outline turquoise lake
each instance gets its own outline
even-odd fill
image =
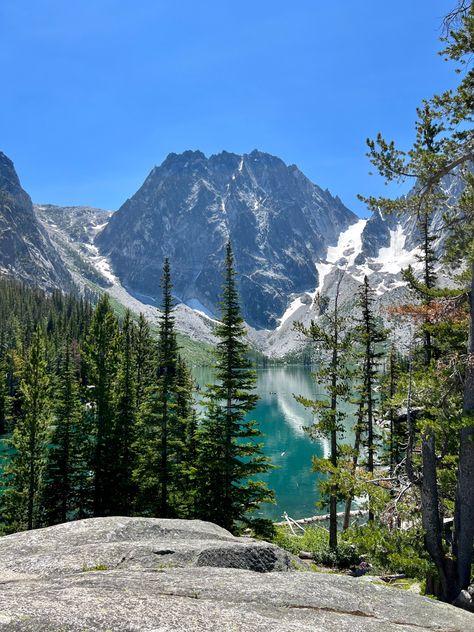
[[[316,383],[309,368],[301,366],[283,366],[257,370],[257,390],[259,400],[255,409],[249,418],[257,421],[263,434],[264,453],[272,459],[272,463],[277,467],[261,477],[276,494],[276,505],[262,505],[261,515],[277,521],[281,520],[284,510],[293,518],[302,518],[326,512],[315,507],[315,503],[319,497],[317,489],[318,476],[312,470],[312,456],[320,457],[328,454],[329,444],[325,439],[311,440],[303,430],[303,426],[312,425],[313,415],[294,399],[293,394],[303,395],[312,398],[323,395],[321,389]],[[193,372],[196,380],[201,387],[214,380],[210,369],[196,368]],[[352,433],[348,430],[344,439],[352,441]],[[348,429],[352,424],[352,420],[348,417]]]

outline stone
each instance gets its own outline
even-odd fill
[[[467,590],[461,590],[457,598],[453,601],[453,605],[457,606],[458,608],[462,608],[466,610],[474,613],[474,601],[471,593]]]
[[[113,517],[91,519],[3,537],[0,541],[0,632],[342,632],[466,632],[472,628],[474,617],[470,613],[405,591],[333,574],[302,572],[254,572],[268,558],[280,560],[281,567],[273,560],[274,569],[288,570],[287,555],[274,546],[247,538],[237,538],[210,522]],[[217,563],[227,564],[240,558],[241,568],[217,567]],[[231,551],[238,551],[237,558],[232,558]],[[254,566],[255,570],[246,570],[245,565]]]
[[[198,520],[191,521],[134,517],[103,517],[70,522],[42,529],[9,535],[0,539],[0,572],[13,570],[23,573],[32,573],[43,575],[80,572],[84,570],[123,568],[133,570],[158,570],[164,567],[206,566],[240,568],[258,572],[287,571],[290,567],[290,555],[275,545],[248,538],[238,538],[219,526]]]

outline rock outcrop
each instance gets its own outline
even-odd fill
[[[135,518],[98,518],[0,538],[0,630],[12,632],[282,632],[467,632],[474,624],[474,615],[414,594],[348,577],[307,572],[254,572],[259,571],[285,571],[292,567],[287,554],[273,545],[244,538],[236,538],[216,525],[201,522]]]
[[[22,187],[12,162],[6,155],[0,152],[0,273],[4,274],[49,290],[54,288],[71,289],[72,279],[64,264],[49,238],[48,234],[35,215],[31,199]]]

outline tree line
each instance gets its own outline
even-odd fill
[[[50,296],[8,280],[0,280],[0,421],[4,435],[2,460],[1,521],[4,532],[30,529],[93,516],[121,515],[202,518],[232,529],[264,501],[273,499],[270,490],[253,476],[269,469],[268,459],[262,455],[258,427],[245,416],[255,405],[255,374],[248,359],[244,325],[240,314],[231,246],[226,249],[221,321],[216,329],[216,383],[205,390],[199,420],[195,402],[195,383],[176,340],[170,264],[165,259],[161,286],[162,300],[157,337],[142,314],[135,320],[129,310],[119,321],[105,293],[94,307],[87,301],[55,292]]]

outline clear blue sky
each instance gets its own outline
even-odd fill
[[[365,211],[355,194],[383,192],[383,181],[367,174],[371,168],[365,156],[365,139],[379,131],[406,144],[412,140],[415,109],[421,99],[456,83],[453,71],[438,55],[442,16],[455,4],[455,0],[361,0],[337,0],[238,0],[0,0],[0,148],[14,161],[23,184],[35,201],[62,204],[86,204],[114,210],[136,191],[152,167],[172,152],[198,148],[208,155],[225,149],[239,154],[257,148],[277,155],[289,163],[296,163],[311,180],[341,197],[345,204],[360,214]]]

